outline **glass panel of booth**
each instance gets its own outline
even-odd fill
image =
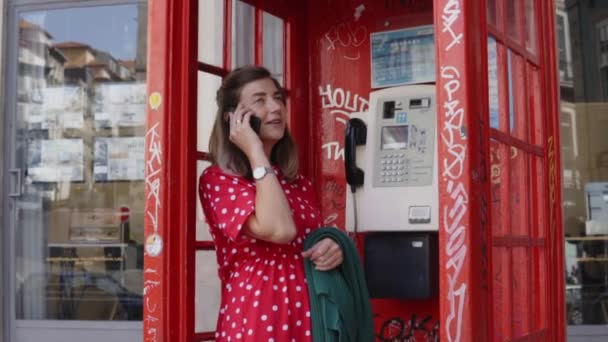
[[[531,307],[531,276],[530,272],[532,263],[530,247],[518,247],[512,247],[512,268],[513,272],[512,279],[513,280],[512,287],[513,304],[512,323],[513,334],[512,339],[522,338],[530,333]]]
[[[497,27],[498,26],[497,19],[497,4],[498,0],[487,0],[487,23],[492,26]]]
[[[198,72],[197,103],[197,151],[208,152],[208,144],[218,107],[215,99],[216,91],[220,86],[222,81],[221,77],[211,74],[203,72]]]
[[[510,202],[510,218],[511,234],[515,236],[527,237],[530,236],[530,189],[530,181],[529,154],[520,149],[510,146],[510,153],[509,178],[510,190],[509,194]]]
[[[522,0],[504,0],[506,8],[505,15],[505,26],[507,35],[509,38],[517,43],[522,43],[522,28],[521,24],[522,16]]]
[[[525,44],[526,48],[531,54],[536,55],[537,53],[537,34],[538,30],[536,4],[539,2],[536,0],[524,0],[525,2],[524,6],[525,26],[525,37],[526,39]]]
[[[510,234],[510,223],[509,210],[510,206],[509,197],[509,179],[510,150],[508,146],[497,141],[491,138],[490,143],[491,185],[490,191],[491,197],[491,227],[492,237],[501,237]]]
[[[20,13],[18,24],[17,109],[15,153],[17,166],[23,171],[22,195],[16,200],[15,245],[15,298],[17,319],[32,320],[142,320],[144,185],[144,151],[146,92],[146,40],[147,4],[131,4],[50,10]]]
[[[196,251],[195,264],[196,269],[195,282],[195,332],[200,332],[215,331],[217,319],[219,312],[221,293],[221,286],[218,274],[216,258],[214,251]]]
[[[489,117],[490,127],[498,129],[500,128],[500,118],[499,95],[499,86],[498,53],[497,43],[495,39],[490,36],[487,43],[488,55],[488,83],[489,105]]]
[[[534,201],[536,216],[532,226],[532,236],[539,239],[544,239],[547,237],[548,223],[548,215],[547,211],[548,205],[549,192],[547,187],[548,185],[545,167],[546,167],[546,159],[541,157],[533,157],[534,166],[533,175],[534,179],[533,183],[535,188],[535,201]]]
[[[540,73],[539,68],[528,62],[527,72],[528,92],[528,102],[529,114],[528,116],[533,123],[533,129],[531,133],[531,142],[538,146],[545,146],[545,127],[544,112],[542,106],[542,94],[543,94],[540,81]]]
[[[255,7],[238,0],[233,1],[232,15],[232,64],[233,68],[241,66],[254,64],[255,34]]]
[[[494,246],[492,249],[492,269],[493,273],[492,278],[493,279],[492,288],[493,329],[495,341],[510,341],[512,336],[512,316],[513,297],[512,274],[511,249],[506,247],[498,247]]]
[[[203,213],[202,207],[199,198],[198,190],[199,188],[198,176],[197,178],[197,189],[195,198],[196,206],[196,241],[211,241],[212,239],[206,219]],[[196,173],[199,177],[205,169],[210,166],[210,162],[199,160],[197,162],[197,168]]]
[[[523,58],[512,50],[508,48],[507,55],[507,63],[508,67],[507,71],[509,95],[509,124],[511,135],[525,142],[528,142],[529,119],[527,113],[527,100],[525,96],[526,92],[525,63]]]
[[[532,288],[537,289],[542,289],[546,287],[547,275],[547,267],[550,263],[547,259],[547,250],[548,242],[546,239],[549,226],[547,208],[548,210],[548,193],[546,171],[546,159],[542,157],[532,156],[531,161],[533,168],[532,172],[534,192],[534,200],[531,202],[535,212],[533,218],[531,229],[531,237],[537,241],[539,245],[532,249],[531,259],[532,265]],[[548,291],[539,291],[533,294],[533,310],[534,316],[532,330],[547,329],[548,321],[548,312],[549,298]]]
[[[272,75],[278,80],[281,85],[284,85],[284,53],[285,49],[284,26],[284,22],[282,19],[263,11],[263,65],[270,70]]]
[[[224,20],[225,0],[198,0],[198,60],[202,62],[220,67],[223,67],[223,61],[224,51],[223,47],[224,41]]]

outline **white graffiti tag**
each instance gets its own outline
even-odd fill
[[[326,157],[330,160],[344,160],[344,149],[339,142],[335,141],[331,142],[329,142],[322,145],[322,149],[325,149],[327,154]]]
[[[369,106],[368,100],[358,94],[354,94],[341,88],[332,89],[332,85],[323,86],[319,86],[319,94],[321,98],[322,109],[329,109],[331,114],[335,116],[335,120],[344,124],[349,120],[351,113],[356,112],[363,112],[368,110]]]
[[[463,33],[456,33],[453,27],[454,23],[460,18],[461,10],[461,0],[449,0],[447,4],[443,7],[442,22],[442,32],[444,33],[448,32],[452,39],[451,43],[446,46],[445,51],[449,51],[454,45],[462,43]]]
[[[161,183],[160,174],[162,167],[162,148],[160,136],[158,131],[159,123],[157,123],[151,127],[146,134],[147,143],[149,155],[146,164],[146,186],[148,187],[147,206],[147,214],[150,218],[155,232],[158,232],[158,211],[161,206],[160,193],[160,187]]]
[[[355,55],[344,55],[343,58],[350,60],[359,60],[361,55],[358,48],[367,40],[368,34],[367,28],[354,22],[348,22],[339,24],[330,28],[324,35],[325,39],[328,44],[327,50],[336,50],[337,46],[343,49],[353,48],[356,53]],[[355,21],[359,20],[361,14],[365,8],[360,6],[355,11]]]
[[[460,341],[462,330],[464,308],[466,303],[467,283],[460,278],[467,255],[467,242],[466,238],[467,226],[466,216],[468,209],[468,193],[462,181],[462,177],[465,169],[466,151],[466,135],[462,129],[464,122],[465,111],[462,107],[457,95],[461,87],[460,72],[455,66],[445,66],[440,69],[445,99],[442,107],[444,116],[444,123],[441,134],[442,143],[446,148],[447,152],[443,161],[443,169],[442,176],[446,186],[445,190],[449,195],[449,199],[443,210],[443,228],[447,235],[447,242],[445,250],[448,260],[445,266],[448,279],[448,291],[449,311],[445,324],[447,341]]]

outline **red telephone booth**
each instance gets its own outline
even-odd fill
[[[208,35],[198,27],[201,13],[198,1],[150,0],[149,31],[148,125],[146,139],[146,181],[144,341],[213,341],[214,331],[195,331],[195,313],[214,315],[213,309],[195,305],[195,282],[200,258],[214,261],[213,242],[196,236],[197,177],[208,154],[196,137],[204,125],[197,109],[197,96],[214,96],[215,89],[199,88],[201,76],[218,80],[243,61],[234,41],[242,38],[250,43],[248,63],[266,64],[265,23],[268,17],[278,18],[281,33],[283,64],[277,69],[289,94],[289,125],[300,148],[301,172],[316,181],[325,225],[345,226],[346,186],[343,161],[343,140],[345,124],[351,113],[369,110],[370,76],[370,33],[434,24],[435,40],[439,193],[439,292],[434,298],[422,301],[373,300],[377,341],[400,339],[433,340],[438,333],[442,341],[565,341],[563,270],[563,253],[560,196],[557,78],[556,74],[553,1],[516,0],[319,0],[299,1],[275,0],[213,0],[222,10],[213,16],[221,29],[208,37],[220,53],[214,60],[199,60],[200,44]],[[235,4],[247,4],[252,20],[251,30],[242,30]],[[198,296],[217,296],[199,292]]]

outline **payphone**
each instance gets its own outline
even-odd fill
[[[438,198],[435,85],[411,85],[384,89],[370,93],[370,111],[365,113],[355,113],[347,129],[345,147],[347,182],[356,188],[356,193],[348,198],[347,208],[352,210],[354,204],[359,208],[373,208],[373,210],[358,210],[355,216],[351,211],[347,216],[347,228],[353,231],[357,223],[357,231],[436,231],[438,227]],[[362,175],[355,185],[351,179],[356,177],[358,167]],[[366,134],[365,139],[359,135],[365,128]]]
[[[347,181],[351,187],[352,193],[347,195],[346,230],[366,233],[364,245],[364,261],[368,286],[372,298],[430,298],[437,292],[437,263],[438,195],[436,124],[436,97],[434,85],[408,85],[379,90],[371,93],[369,112],[353,114],[347,126],[345,140],[345,169]]]

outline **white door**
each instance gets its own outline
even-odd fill
[[[19,342],[44,341],[137,341],[142,339],[142,300],[144,175],[144,141],[145,127],[147,7],[146,2],[136,1],[75,1],[39,6],[10,6],[6,96],[7,102],[5,135],[8,148],[5,159],[6,216],[8,260],[7,289],[9,325],[8,341]]]

